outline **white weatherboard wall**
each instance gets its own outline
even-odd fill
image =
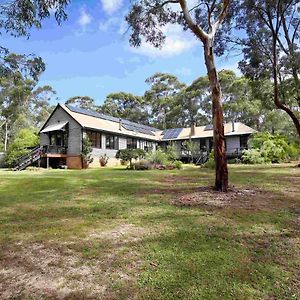
[[[239,149],[240,147],[240,136],[228,136],[227,138],[226,136],[226,141],[227,149],[226,147],[227,151],[225,152],[230,153],[234,153],[238,147]]]
[[[106,134],[102,132],[101,133],[101,144],[102,148],[93,148],[92,155],[94,157],[97,159],[99,159],[99,157],[105,155],[109,157],[110,158],[115,158],[115,156],[118,150],[112,149],[106,149]],[[122,137],[119,137],[119,149],[126,149],[127,142],[126,138]]]
[[[81,152],[82,130],[80,125],[67,113],[60,107],[58,107],[45,125],[44,128],[50,125],[55,125],[64,122],[68,122],[69,133],[68,134],[68,149],[67,154],[70,155],[79,155]],[[41,132],[40,137],[40,142],[41,146],[48,145],[50,144],[49,138],[47,134]]]
[[[114,149],[106,149],[106,134],[105,132],[101,132],[101,148],[93,148],[92,152],[91,154],[94,160],[91,166],[99,166],[99,159],[100,157],[105,155],[109,158],[108,163],[108,165],[112,165],[111,166],[120,164],[120,160],[115,157],[118,150]],[[127,138],[123,136],[119,136],[119,144],[118,146],[119,150],[126,149],[127,147]],[[153,150],[156,150],[157,146],[157,142],[153,142]],[[138,147],[140,146],[140,142],[138,140]],[[86,136],[86,132],[83,132],[84,136]]]

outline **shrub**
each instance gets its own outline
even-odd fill
[[[287,156],[287,154],[285,150],[287,148],[287,144],[284,142],[286,145],[279,143],[276,144],[274,141],[270,140],[266,140],[263,144],[261,150],[260,148],[261,156],[264,158],[265,162],[278,163],[284,160]]]
[[[286,149],[289,158],[291,159],[295,159],[295,160],[299,159],[300,153],[300,146],[296,144],[292,144],[288,145],[287,151]]]
[[[209,153],[208,161],[205,163],[203,165],[204,168],[213,169],[215,169],[215,162],[214,155],[214,151],[211,151],[210,155]]]
[[[178,150],[174,144],[169,144],[171,145],[168,145],[165,152],[169,161],[175,161],[179,159],[180,158],[180,154]]]
[[[146,153],[144,150],[140,149],[121,149],[123,150],[118,150],[118,152],[116,154],[116,158],[120,159],[124,161],[128,161],[129,163],[129,168],[132,169],[134,168],[132,161],[134,159],[140,159],[145,157]]]
[[[260,164],[265,163],[265,161],[264,157],[262,157],[260,150],[256,149],[248,149],[243,151],[242,159],[243,163],[250,164]]]
[[[241,163],[241,159],[237,158],[230,158],[232,159],[228,159],[227,162],[229,164],[240,164]]]
[[[127,160],[125,160],[121,159],[120,162],[122,166],[124,166],[128,165],[129,161]]]
[[[99,159],[100,166],[104,167],[105,166],[107,165],[109,159],[105,153],[102,157],[101,155]]]
[[[151,164],[151,162],[145,159],[141,159],[143,160],[139,160],[138,162],[134,163],[133,168],[136,170],[148,170],[153,169],[153,164]]]
[[[13,165],[17,158],[29,152],[31,148],[35,147],[39,145],[39,138],[35,131],[31,129],[21,129],[17,134],[15,138],[9,146],[7,153],[5,157],[5,164],[10,167],[13,166]]]
[[[168,156],[163,150],[159,149],[155,150],[157,151],[149,152],[146,156],[147,160],[148,160],[153,164],[166,165],[171,164]]]
[[[177,160],[175,161],[174,161],[172,165],[177,169],[182,169],[182,167],[183,163],[181,161]]]
[[[184,147],[187,152],[188,150],[188,152],[191,162],[193,162],[195,157],[199,154],[199,144],[198,144],[195,142],[191,140],[184,142]]]
[[[92,144],[89,138],[88,137],[84,137],[83,139],[82,146],[81,156],[84,166],[88,166],[89,164],[93,162],[93,159],[91,155],[93,149],[92,148]]]
[[[297,152],[300,153],[291,145],[289,145],[287,140],[285,137],[278,135],[273,135],[269,133],[254,133],[250,139],[249,144],[252,149],[243,151],[242,160],[245,163],[255,164],[268,163],[278,163],[283,161],[287,159],[297,157]]]

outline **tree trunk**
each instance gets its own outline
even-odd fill
[[[8,125],[6,120],[5,125],[5,135],[4,148],[4,152],[7,152],[8,136]]]
[[[280,101],[279,96],[280,93],[278,81],[278,59],[276,37],[276,33],[272,32],[273,36],[272,51],[273,61],[272,66],[273,70],[274,90],[274,102],[277,108],[278,108],[284,111],[289,115],[293,122],[296,128],[298,134],[300,139],[300,121],[291,109]]]
[[[221,98],[222,95],[221,91],[221,87],[219,82],[214,60],[214,56],[212,44],[214,42],[209,38],[204,44],[204,52],[205,62],[206,66],[211,89],[212,97],[212,107],[213,127],[214,149],[214,154],[216,166],[215,183],[215,189],[219,191],[227,192],[228,188],[228,177],[227,160],[225,148],[225,141],[223,119],[223,112]]]

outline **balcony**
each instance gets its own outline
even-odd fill
[[[43,148],[43,152],[46,154],[67,154],[67,148],[68,148],[67,146],[51,145],[44,145]]]
[[[240,147],[238,148],[234,148],[226,149],[226,153],[227,157],[234,158],[240,158],[242,155],[244,150],[249,149],[246,147]]]

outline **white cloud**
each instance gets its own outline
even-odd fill
[[[155,47],[148,43],[143,42],[139,48],[130,48],[133,52],[154,58],[159,57],[169,57],[178,55],[193,48],[197,43],[197,39],[186,31],[183,31],[180,25],[168,25],[163,28],[164,35],[166,35],[166,39],[164,44],[163,44],[161,49]]]
[[[107,21],[101,22],[99,24],[99,30],[103,32],[106,32],[113,27],[114,29],[118,24],[119,26],[120,19],[115,17],[113,17],[106,20]]]
[[[92,19],[91,15],[87,12],[85,8],[81,8],[80,15],[79,20],[78,18],[78,23],[83,27],[84,27],[90,24],[92,20]]]
[[[123,0],[101,0],[103,10],[108,14],[110,15],[116,12],[117,11],[121,8],[123,4]]]

